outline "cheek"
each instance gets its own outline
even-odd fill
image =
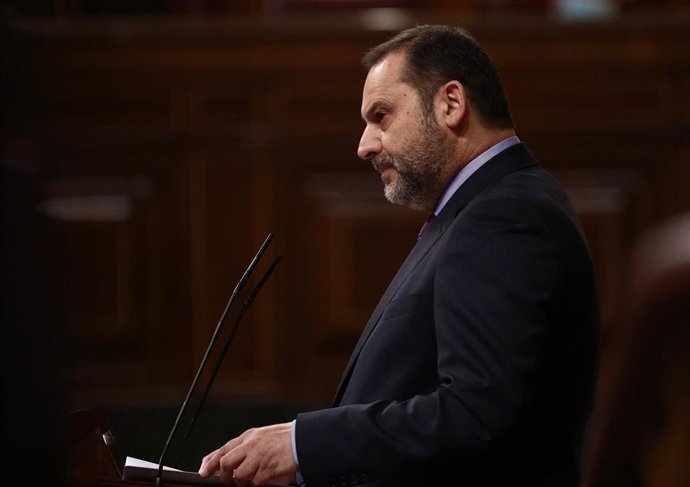
[[[405,153],[406,140],[410,137],[406,134],[396,130],[389,130],[382,134],[381,140],[383,151],[393,156],[398,156]]]

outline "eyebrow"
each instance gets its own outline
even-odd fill
[[[381,99],[377,99],[372,103],[366,111],[362,114],[362,118],[365,122],[374,115],[374,113],[383,105],[387,105],[385,106],[391,105],[386,101]]]
[[[363,113],[360,114],[363,121],[368,121],[376,110],[376,105],[373,105]]]

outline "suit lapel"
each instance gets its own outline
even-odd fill
[[[438,241],[460,211],[478,194],[509,173],[537,163],[523,144],[517,144],[500,153],[481,167],[459,188],[408,255],[377,305],[361,335],[345,369],[334,400],[334,405],[338,405],[341,399],[358,357],[363,347],[376,326],[386,307],[395,297],[398,291],[407,278]]]
[[[423,237],[417,242],[401,266],[377,305],[362,333],[347,365],[336,394],[336,398],[334,402],[338,403],[344,390],[344,386],[357,359],[361,350],[375,327],[388,304],[394,299],[399,289],[409,275],[417,265],[428,253],[433,246],[438,240],[442,233],[438,230],[441,226],[434,225],[435,221],[427,230]]]

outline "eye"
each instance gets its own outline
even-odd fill
[[[386,115],[386,113],[382,111],[378,111],[376,112],[375,112],[374,116],[377,121],[380,122],[383,120]]]

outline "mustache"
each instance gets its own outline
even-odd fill
[[[387,168],[392,167],[398,169],[398,165],[393,157],[385,155],[379,155],[372,159],[372,165],[375,170],[379,172]]]

